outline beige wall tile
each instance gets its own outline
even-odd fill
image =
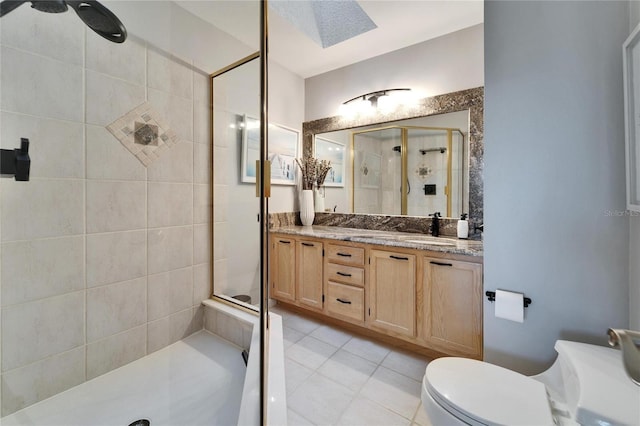
[[[9,241],[81,234],[84,230],[84,182],[80,180],[32,180],[27,184],[6,179],[3,183],[2,191],[0,195],[2,208],[0,212],[3,241]]]
[[[88,70],[86,71],[86,91],[87,95],[86,114],[86,123],[101,125],[105,126],[124,115],[145,101],[145,89],[143,86],[130,83],[120,79],[116,79],[103,74]]]
[[[193,105],[191,100],[170,94],[164,91],[148,88],[148,100],[168,123],[169,127],[184,141],[193,142]]]
[[[212,209],[213,205],[210,185],[204,184],[194,184],[194,205],[193,218],[194,224],[208,223],[212,221]]]
[[[81,347],[53,356],[27,366],[2,373],[2,416],[8,415],[20,409],[54,395],[81,383],[85,380],[85,346]]]
[[[211,116],[212,112],[207,102],[203,104],[194,101],[194,142],[211,146]]]
[[[214,271],[213,269],[214,285],[213,283],[214,294],[228,294],[227,291],[229,286],[228,271],[228,263],[227,259],[222,259],[214,262]]]
[[[151,181],[193,183],[193,143],[189,142],[180,142],[164,153],[148,167],[148,180]]]
[[[147,326],[145,324],[87,345],[87,380],[91,379],[129,363],[144,356],[146,352],[146,336]]]
[[[227,245],[231,243],[228,239],[228,230],[229,226],[228,223],[221,222],[214,224],[214,243],[213,252],[215,261],[226,259],[228,255],[227,250]]]
[[[63,294],[85,288],[84,236],[79,236],[61,238],[3,243],[1,250],[1,260],[2,304],[5,306]]]
[[[81,122],[83,118],[83,74],[81,66],[68,64],[59,61],[2,46],[0,54],[2,58],[0,80],[0,90],[2,94],[2,106],[3,110],[50,118],[60,119]]]
[[[190,308],[155,321],[148,323],[148,353],[151,353],[184,338],[202,328],[202,316],[194,308]]]
[[[138,279],[94,288],[87,290],[87,342],[93,342],[146,323],[147,314],[146,310],[147,278],[143,277]]]
[[[229,166],[230,158],[229,149],[216,146],[214,149],[214,163],[213,167],[214,181],[216,185],[228,185],[234,181],[234,177],[229,175],[230,170],[235,170],[235,168]]]
[[[148,231],[149,273],[153,274],[191,266],[193,257],[193,226],[186,226],[184,227],[161,228]]]
[[[152,48],[148,49],[148,86],[183,98],[192,99],[193,93],[193,73],[190,66],[177,59],[172,57],[164,52],[160,52]]]
[[[26,115],[3,112],[0,118],[2,125],[0,129],[0,140],[2,149],[12,149],[20,147],[20,138],[28,138],[30,142],[29,155],[31,159],[30,178],[84,178],[84,150],[83,127],[81,123],[43,118]]]
[[[211,97],[210,88],[210,79],[209,75],[194,71],[193,75],[194,87],[194,103],[208,105],[210,104],[210,95]]]
[[[214,191],[213,222],[225,222],[228,220],[229,198],[229,187],[226,185],[220,185],[216,184],[214,187]]]
[[[153,321],[185,309],[193,305],[193,268],[186,268],[149,276],[148,280],[148,320]]]
[[[67,351],[84,344],[85,291],[80,291],[64,295],[8,307],[2,308],[2,370],[5,371],[20,367],[52,355]]]
[[[212,293],[212,282],[210,263],[205,263],[193,266],[194,276],[194,287],[193,306],[199,306],[203,300],[209,299]]]
[[[206,184],[211,182],[211,166],[212,168],[211,150],[210,146],[207,144],[196,143],[194,146],[194,183]],[[227,170],[234,170],[234,167],[229,168],[227,164]]]
[[[82,65],[83,57],[83,35],[85,26],[74,13],[57,14],[35,13],[31,8],[21,7],[12,12],[10,16],[2,22],[0,37],[2,44],[72,64]],[[43,34],[48,34],[44,38]]]
[[[87,163],[87,178],[94,179],[133,180],[142,181],[146,180],[146,167],[105,128],[101,126],[86,125]]]
[[[146,228],[146,184],[142,182],[130,182],[96,181],[88,180],[87,185],[87,233],[122,231]]]
[[[147,231],[135,231],[88,235],[87,238],[86,260],[87,280],[87,286],[90,287],[127,280],[147,275]]]
[[[197,225],[194,225],[194,264],[206,263],[211,261],[211,224],[201,224]]]
[[[173,226],[188,225],[193,223],[193,184],[169,183],[156,183],[150,182],[148,185],[148,227],[152,228]]]
[[[111,43],[92,31],[86,31],[86,68],[106,74],[113,77],[126,80],[137,85],[145,85],[146,60],[146,51],[144,43],[130,36],[126,42],[121,44]]]

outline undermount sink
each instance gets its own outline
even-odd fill
[[[431,239],[426,240],[424,239],[403,239],[403,241],[413,243],[427,244],[431,245],[448,246],[454,246],[455,244],[456,243],[445,241],[439,241]]]
[[[456,246],[456,241],[444,238],[439,237],[425,236],[427,235],[422,236],[418,235],[414,236],[408,236],[404,235],[400,236],[396,235],[381,235],[375,236],[367,235],[357,236],[361,238],[404,241],[404,242],[424,244],[443,246]]]

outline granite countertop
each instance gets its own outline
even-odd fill
[[[464,240],[448,237],[435,237],[425,234],[361,229],[332,226],[315,226],[286,226],[274,228],[269,232],[328,239],[405,248],[427,250],[447,253],[483,257],[483,242],[476,240]]]

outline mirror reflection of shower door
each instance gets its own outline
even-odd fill
[[[355,190],[353,194],[353,213],[368,213],[397,215],[401,214],[402,196],[402,154],[402,133],[400,128],[387,128],[353,133],[353,183]]]
[[[423,216],[438,212],[447,217],[459,217],[468,201],[468,181],[464,178],[468,156],[464,148],[464,134],[458,129],[413,126],[394,126],[381,128],[372,128],[352,133],[353,159],[353,213]]]

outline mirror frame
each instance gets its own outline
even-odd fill
[[[304,122],[302,126],[303,140],[303,157],[313,156],[315,134],[351,129],[357,127],[388,123],[402,120],[469,110],[469,219],[472,224],[483,224],[483,171],[484,163],[483,159],[484,147],[483,143],[484,119],[484,87],[478,87],[422,99],[417,107],[409,109],[403,109],[390,114],[376,114],[369,116],[350,119],[340,116],[335,116]]]

